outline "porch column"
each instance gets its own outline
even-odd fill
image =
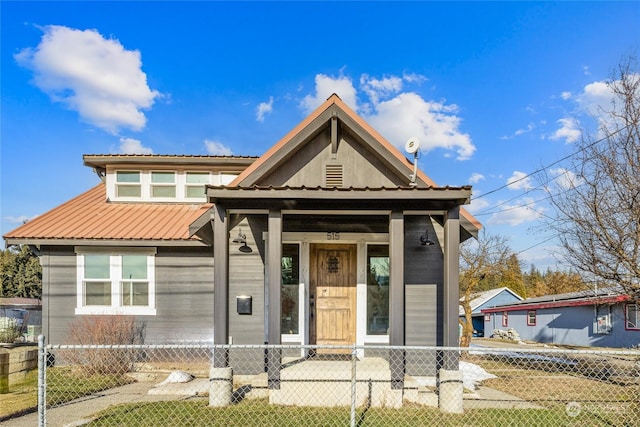
[[[460,209],[458,205],[447,212],[444,219],[444,280],[443,303],[443,346],[448,347],[459,347],[458,323],[459,303],[459,249],[460,239],[459,216]],[[462,373],[459,369],[459,355],[457,351],[440,351],[438,356],[441,367],[438,371],[438,404],[441,411],[445,413],[454,413],[459,414],[463,413],[463,392]]]
[[[227,229],[228,225],[227,212],[223,206],[216,204],[213,208],[213,232],[214,276],[214,330],[213,339],[214,343],[213,362],[209,372],[210,385],[209,392],[209,405],[216,407],[226,406],[232,404],[232,384],[233,372],[229,364],[229,353],[228,349],[214,347],[228,344],[229,330],[229,316],[228,301],[229,287],[228,272],[229,268],[228,249],[229,242]]]
[[[444,230],[444,266],[443,321],[444,330],[443,339],[443,345],[446,347],[457,347],[459,344],[459,330],[458,326],[459,304],[459,256],[460,234],[459,216],[460,210],[459,205],[448,211],[445,217]],[[458,370],[459,366],[457,356],[452,355],[443,359],[443,365],[444,369]]]
[[[392,346],[403,346],[405,343],[405,315],[404,310],[405,306],[404,301],[405,294],[404,289],[404,215],[402,211],[392,211],[390,215],[389,224],[389,249],[390,261],[389,284],[389,344]],[[390,355],[391,385],[392,389],[403,389],[405,369],[405,355],[403,350],[392,349]]]
[[[281,292],[282,274],[281,269],[282,247],[282,216],[281,211],[271,210],[268,216],[268,264],[269,268],[268,275],[268,345],[277,345],[281,344]],[[276,389],[280,388],[281,349],[269,349],[267,352],[267,362],[268,384],[269,388]]]
[[[228,232],[227,228],[228,222],[226,208],[217,204],[213,208],[213,221],[214,243],[213,247],[214,261],[214,345],[224,345],[228,344],[229,331],[229,310],[228,306],[229,284],[228,273],[229,267]],[[229,362],[228,355],[228,351],[220,349],[214,349],[214,367],[227,367]]]

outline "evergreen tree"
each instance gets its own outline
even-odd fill
[[[42,291],[42,270],[37,256],[33,254],[27,246],[22,246],[18,247],[14,247],[4,250],[0,250],[0,276],[1,280],[0,297],[13,297],[40,298]]]

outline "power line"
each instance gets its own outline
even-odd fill
[[[494,193],[510,186],[511,185],[521,181],[534,175],[544,171],[557,164],[568,159],[577,154],[597,144],[610,138],[628,128],[631,125],[627,125],[599,139],[566,156],[549,164],[538,169],[515,180],[510,182],[490,191],[483,193],[478,196],[471,199],[472,201],[486,196]]]

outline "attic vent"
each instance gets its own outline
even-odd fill
[[[343,166],[338,164],[333,164],[331,165],[326,165],[325,176],[325,182],[327,187],[343,187]]]

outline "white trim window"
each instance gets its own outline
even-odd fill
[[[185,174],[185,190],[184,188],[185,199],[189,199],[206,200],[205,190],[205,186],[211,182],[211,176],[209,172],[205,172],[187,171]]]
[[[76,248],[77,260],[77,299],[76,314],[113,314],[156,315],[155,300],[155,249],[141,249],[129,248],[117,250],[100,249]]]
[[[151,171],[151,190],[150,194],[153,199],[176,199],[176,173],[173,171]]]
[[[116,177],[116,182],[115,186],[116,190],[116,197],[120,198],[129,199],[133,198],[138,199],[142,197],[141,171],[125,170],[118,170],[115,175]]]

